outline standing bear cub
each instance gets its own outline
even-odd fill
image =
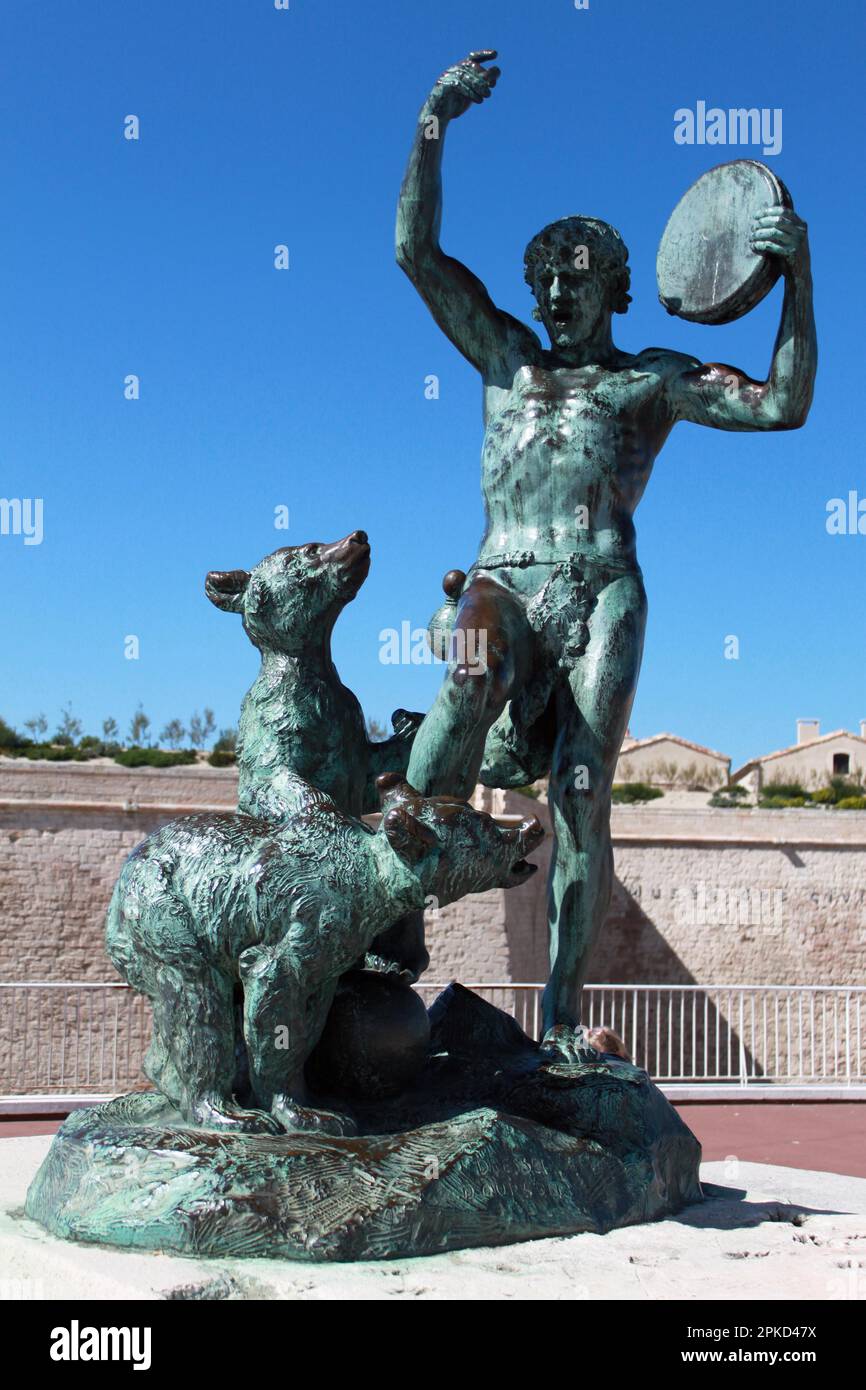
[[[342,1134],[353,1127],[345,1117],[310,1106],[303,1069],[323,1030],[340,976],[356,963],[385,925],[434,894],[443,906],[469,893],[519,885],[535,870],[525,859],[544,835],[536,817],[509,827],[451,797],[423,798],[395,774],[382,778],[383,816],[378,831],[343,813],[334,801],[300,781],[287,788],[297,809],[293,815],[276,820],[229,812],[188,815],[162,826],[134,850],[122,870],[108,911],[107,952],[122,976],[153,1002],[153,1040],[143,1068],[156,1086],[192,1125],[248,1131],[313,1129]],[[240,1108],[235,1095],[236,1027],[246,1048],[253,1108]],[[239,984],[243,992],[243,1020],[236,1017],[234,1000]]]
[[[375,744],[368,739],[360,703],[341,682],[330,653],[333,626],[346,604],[355,598],[370,570],[370,547],[366,533],[358,529],[339,541],[281,548],[264,559],[252,570],[212,571],[205,580],[206,595],[221,610],[240,614],[249,640],[261,651],[261,671],[242,702],[238,740],[239,810],[276,819],[295,810],[299,777],[327,795],[346,813],[355,817],[377,810],[376,779],[386,772],[406,772],[413,738],[423,716],[398,709],[392,717],[395,736]]]

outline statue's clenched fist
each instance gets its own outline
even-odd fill
[[[444,120],[450,120],[463,114],[472,103],[479,104],[489,97],[500,75],[500,69],[496,67],[484,68],[483,64],[492,61],[497,55],[496,50],[479,50],[472,52],[464,59],[448,68],[437,80],[430,94],[427,105],[428,112]]]

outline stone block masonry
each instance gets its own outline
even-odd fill
[[[866,813],[811,809],[757,810],[669,809],[654,802],[646,807],[615,807],[612,817],[617,885],[607,927],[597,947],[590,979],[616,982],[866,984]],[[104,913],[120,866],[131,849],[160,823],[191,810],[235,807],[235,770],[203,767],[128,770],[106,762],[60,765],[0,759],[0,980],[110,979],[113,974],[103,948]],[[429,978],[503,982],[544,980],[547,967],[546,875],[551,845],[549,838],[536,856],[539,874],[521,889],[477,895],[427,915],[431,954]],[[548,824],[546,806],[514,794],[479,789],[477,803],[498,814],[536,813]]]
[[[612,823],[617,881],[609,917],[594,954],[589,980],[619,985],[866,985],[866,813],[811,809],[731,811],[656,804],[614,807]],[[130,851],[156,826],[186,811],[235,807],[235,770],[204,767],[129,770],[107,762],[61,765],[0,758],[0,981],[106,981],[116,977],[104,950],[104,915],[120,866]],[[549,837],[535,857],[540,871],[521,889],[485,893],[428,913],[429,981],[504,984],[542,981],[548,976],[546,882],[551,845]],[[77,1029],[80,1046],[98,1051],[99,1059],[84,1058],[94,1078],[108,1074],[118,1049],[125,1084],[133,1084],[147,1026],[126,995],[121,1003],[83,994],[69,1006],[46,992],[35,1005],[44,1034],[24,1069],[19,1062],[24,1034],[33,1035],[35,1019],[12,1015],[8,994],[0,998],[0,1090],[38,1089],[46,1068],[58,1077],[58,1050]],[[537,814],[549,825],[545,804],[516,795],[478,788],[476,803],[496,814]],[[743,1024],[716,998],[711,1046],[743,1051]],[[671,1047],[701,1048],[707,1032],[674,1019]],[[513,991],[504,990],[494,1001],[521,1017]],[[781,1065],[765,1048],[758,1060],[767,1076]],[[748,1056],[756,1058],[760,1019],[748,1033]],[[787,1025],[783,1048],[798,1044],[796,1019]],[[79,1077],[87,1070],[78,1055],[61,1063]],[[659,1025],[655,1012],[641,1022],[647,1036]],[[105,1009],[119,1009],[119,1020],[105,1021]],[[105,1061],[106,1038],[114,1054]]]

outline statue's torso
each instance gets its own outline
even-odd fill
[[[478,559],[521,553],[542,564],[577,553],[622,567],[636,566],[633,514],[645,487],[655,458],[672,425],[664,390],[665,369],[670,355],[651,349],[635,356],[620,353],[621,367],[549,367],[544,360],[519,366],[508,385],[487,383],[485,390],[486,431],[482,457],[482,483],[488,527]]]

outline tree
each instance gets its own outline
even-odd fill
[[[190,720],[189,731],[190,739],[194,747],[198,749],[204,748],[207,741],[215,731],[216,726],[213,711],[206,707],[201,717],[196,710]]]
[[[150,727],[151,722],[148,716],[144,713],[142,705],[140,703],[130,723],[130,738],[133,746],[142,746],[142,742]]]
[[[7,748],[14,749],[22,746],[25,742],[14,728],[0,717],[0,748]]]
[[[41,713],[26,721],[24,727],[30,731],[34,743],[42,741],[48,729],[48,722],[44,714]]]
[[[383,741],[388,738],[387,728],[376,720],[368,716],[366,723],[367,738],[374,743]]]
[[[235,752],[237,745],[237,731],[233,726],[225,729],[220,730],[219,735],[214,745],[214,752]]]
[[[114,718],[110,717],[102,722],[102,728],[103,736],[106,742],[112,742],[116,740],[119,731],[117,723]]]
[[[170,748],[174,749],[180,746],[186,734],[185,728],[179,719],[173,719],[168,722],[160,735],[160,742],[167,742]]]
[[[55,737],[56,742],[64,746],[71,746],[82,733],[82,726],[79,720],[72,715],[71,707],[67,706],[62,712],[61,719]]]

